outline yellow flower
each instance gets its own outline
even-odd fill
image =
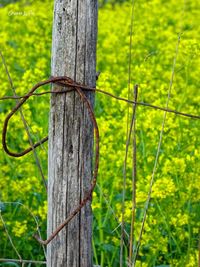
[[[43,206],[40,206],[38,209],[38,213],[42,220],[46,220],[47,214],[47,201],[44,201]]]
[[[173,196],[176,191],[176,188],[174,183],[172,179],[169,177],[164,177],[159,179],[154,183],[153,187],[152,196],[154,198],[161,198],[163,199],[169,196]]]
[[[12,233],[17,237],[20,237],[24,235],[26,233],[27,233],[28,228],[27,227],[27,221],[25,220],[22,222],[16,221],[15,220],[14,225],[12,229]]]

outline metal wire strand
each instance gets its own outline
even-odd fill
[[[25,155],[48,140],[48,136],[44,138],[23,151],[19,152],[13,152],[9,150],[6,140],[8,124],[10,119],[31,96],[38,95],[43,95],[48,93],[53,94],[58,94],[70,92],[75,90],[78,94],[83,102],[86,104],[89,114],[90,118],[93,123],[94,127],[95,139],[96,143],[95,156],[95,163],[92,182],[91,187],[85,197],[81,202],[79,206],[69,215],[63,223],[59,225],[57,229],[53,232],[47,240],[42,240],[39,236],[35,235],[35,238],[42,244],[46,245],[53,240],[58,233],[63,229],[86,204],[91,198],[92,193],[96,185],[99,163],[99,132],[98,127],[94,113],[91,105],[89,101],[83,92],[85,90],[94,92],[99,92],[118,100],[126,102],[133,105],[140,105],[149,107],[160,110],[195,119],[200,119],[200,115],[194,115],[180,112],[166,108],[156,106],[146,103],[129,100],[125,98],[119,97],[107,92],[100,89],[92,88],[78,83],[74,81],[70,78],[66,76],[61,76],[57,77],[51,77],[48,79],[40,82],[35,85],[26,95],[22,96],[7,97],[1,98],[1,100],[10,99],[21,99],[7,116],[4,122],[2,134],[2,140],[3,148],[8,155],[15,157],[20,157]],[[66,89],[49,91],[40,93],[35,92],[38,88],[42,86],[51,83],[56,84],[63,87],[67,87]]]

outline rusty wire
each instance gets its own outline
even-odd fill
[[[148,103],[129,100],[112,94],[103,90],[86,86],[78,83],[74,81],[70,78],[66,76],[60,76],[56,77],[51,77],[48,79],[40,82],[33,86],[31,90],[26,94],[22,96],[7,96],[0,98],[0,100],[14,99],[18,99],[20,100],[8,115],[5,119],[2,134],[2,140],[3,148],[8,155],[15,157],[20,157],[25,155],[42,144],[48,140],[48,136],[44,138],[23,151],[19,152],[14,152],[10,151],[8,147],[6,142],[7,130],[9,121],[12,117],[28,99],[32,96],[38,96],[46,94],[61,94],[73,91],[75,90],[86,105],[89,113],[89,115],[94,127],[95,139],[96,143],[95,148],[95,161],[92,181],[91,186],[89,190],[86,195],[81,202],[78,207],[76,207],[72,213],[67,217],[63,223],[59,225],[55,231],[45,240],[43,240],[37,235],[34,236],[41,244],[46,245],[54,239],[57,235],[74,217],[86,204],[91,199],[93,191],[96,185],[98,172],[99,162],[99,132],[97,123],[96,118],[91,105],[89,101],[83,92],[83,90],[94,92],[94,93],[99,92],[121,101],[128,102],[126,103],[132,104],[150,107],[156,109],[183,116],[195,119],[200,119],[200,116],[181,112],[174,110],[153,105]],[[63,87],[67,87],[66,89],[42,92],[40,93],[34,93],[38,88],[42,86],[51,83],[59,85]]]
[[[198,115],[182,112],[167,108],[162,107],[145,102],[139,102],[131,100],[125,99],[127,98],[120,97],[106,91],[97,88],[93,88],[79,84],[77,83],[78,87],[86,91],[89,91],[98,92],[111,97],[117,100],[125,102],[131,104],[136,104],[140,106],[143,106],[148,107],[159,110],[164,111],[185,117],[188,117],[194,119],[200,119],[200,115]],[[66,89],[54,91],[51,90],[39,93],[29,93],[22,96],[8,96],[0,97],[0,101],[8,100],[23,99],[27,97],[34,96],[41,96],[47,94],[61,94],[69,92],[75,90],[71,88],[72,89]],[[58,81],[53,81],[53,78],[49,78],[51,79],[46,80],[35,85],[42,84],[38,86],[40,87],[41,86],[52,82],[60,85],[65,86],[73,87],[72,83],[65,81],[65,83],[57,82]],[[60,77],[56,77],[59,81],[69,77],[63,76],[58,76]],[[37,143],[39,147],[41,141]],[[44,142],[48,140],[48,138],[44,141],[42,142]]]
[[[52,240],[53,240],[58,233],[67,225],[82,208],[91,199],[93,191],[95,187],[97,179],[99,162],[99,132],[98,127],[94,113],[91,105],[89,101],[85,95],[82,90],[82,86],[81,86],[68,77],[52,77],[49,79],[44,81],[37,84],[30,90],[28,94],[23,97],[12,110],[7,116],[4,122],[3,130],[2,135],[2,141],[3,147],[6,153],[11,156],[16,157],[20,157],[25,155],[30,152],[33,148],[32,147],[36,148],[43,143],[48,140],[48,136],[44,138],[32,146],[19,153],[10,151],[8,147],[7,148],[6,137],[7,133],[8,123],[11,118],[20,108],[33,94],[37,89],[43,85],[51,83],[56,83],[62,86],[67,86],[65,85],[72,87],[67,92],[74,90],[77,92],[81,99],[86,105],[89,113],[90,118],[93,123],[96,143],[95,150],[95,160],[93,176],[91,186],[89,190],[77,208],[75,208],[73,212],[69,215],[63,223],[58,226],[56,230],[52,233],[48,239],[43,240],[37,235],[33,235],[41,244],[46,245]]]

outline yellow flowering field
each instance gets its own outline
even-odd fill
[[[200,115],[200,80],[199,76],[200,60],[200,8],[197,0],[170,1],[158,0],[136,0],[134,4],[134,12],[132,28],[132,43],[130,48],[130,36],[132,1],[100,1],[97,55],[97,70],[101,72],[97,83],[98,87],[118,96],[133,98],[133,86],[138,83],[138,101],[165,107],[170,88],[169,108],[182,112]],[[200,220],[200,120],[184,117],[169,112],[166,116],[163,134],[146,221],[136,263],[137,267],[165,266],[186,267],[198,266],[198,251]],[[93,195],[93,246],[94,264],[104,267],[120,267],[120,245],[123,193],[123,171],[126,143],[127,119],[128,105],[97,93],[95,111],[100,131],[100,170],[97,186]],[[10,242],[7,233],[9,233],[17,250],[23,259],[45,260],[43,249],[32,236],[39,226],[42,236],[46,237],[46,213],[47,209],[46,192],[34,157],[31,153],[19,159],[7,156],[0,144],[0,208],[3,222],[0,217],[0,258],[18,258]],[[3,0],[0,6],[0,17],[3,22],[0,29],[0,48],[12,79],[17,95],[24,95],[36,82],[50,77],[51,36],[53,1],[48,0],[10,1]],[[163,111],[138,105],[136,112],[137,168],[136,195],[136,207],[133,248],[135,250],[139,236],[158,146],[163,120]],[[23,107],[23,112],[28,124],[32,139],[35,143],[48,133],[49,96],[31,98]],[[130,145],[127,163],[124,225],[127,234],[124,238],[124,253],[123,266],[127,266],[132,209],[132,149]],[[10,120],[8,139],[9,146],[12,151],[21,151],[28,146],[28,138],[19,112]],[[0,97],[13,94],[1,57],[0,70]],[[0,131],[7,114],[16,103],[12,100],[0,101]],[[47,177],[47,144],[43,144],[37,151],[45,177]],[[129,116],[133,106],[129,105]],[[6,265],[0,262],[0,266]]]

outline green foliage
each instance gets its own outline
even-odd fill
[[[112,4],[112,6],[115,6],[115,4],[126,2],[128,0],[100,0],[98,1],[99,7],[102,7],[107,4]]]
[[[151,203],[149,208],[140,250],[136,266],[181,266],[192,267],[197,266],[200,194],[199,185],[200,168],[199,163],[200,158],[199,121],[178,116],[168,113],[153,189]],[[181,34],[169,106],[173,109],[189,113],[200,114],[200,94],[198,94],[200,58],[199,38],[200,34],[199,20],[200,11],[197,1],[189,0],[185,1],[139,0],[135,2],[132,46],[130,96],[132,98],[133,84],[139,84],[139,100],[161,106],[165,106],[172,75],[172,68],[176,52],[179,32]],[[96,113],[100,129],[101,143],[100,151],[101,155],[98,185],[93,197],[94,225],[93,245],[94,249],[94,263],[102,266],[119,267],[120,230],[123,176],[122,171],[125,152],[127,113],[127,105],[99,94],[96,97]],[[50,64],[52,4],[47,1],[21,1],[0,8],[0,15],[4,22],[0,31],[0,46],[6,61],[18,95],[24,94],[34,83],[50,76]],[[0,202],[22,202],[28,209],[16,204],[1,204],[2,216],[17,248],[24,259],[45,259],[42,249],[32,237],[36,229],[36,225],[31,213],[38,218],[43,236],[46,237],[46,194],[32,155],[26,156],[20,159],[10,159],[1,149],[0,170]],[[128,79],[130,52],[130,37],[131,5],[126,1],[122,4],[108,4],[99,10],[99,19],[97,67],[101,72],[98,82],[98,87],[117,95],[128,97]],[[145,107],[137,106],[137,189],[136,200],[137,204],[135,230],[135,241],[138,238],[158,143],[163,117],[163,112]],[[32,99],[22,108],[32,132],[32,136],[35,141],[46,135],[48,130],[48,96]],[[21,150],[29,143],[19,114],[11,119],[8,141],[11,149],[17,151]],[[130,232],[132,200],[132,152],[130,148],[127,169],[127,186],[125,208],[126,232]],[[0,220],[0,257],[16,258],[16,254],[12,248]],[[0,62],[1,96],[12,94],[3,65]],[[14,105],[13,101],[0,102],[0,122],[1,128],[6,115]],[[38,151],[45,174],[47,177],[47,148],[45,144]],[[124,253],[128,255],[128,245]]]
[[[11,3],[14,3],[18,1],[19,0],[1,0],[0,5],[0,7],[2,7]]]

